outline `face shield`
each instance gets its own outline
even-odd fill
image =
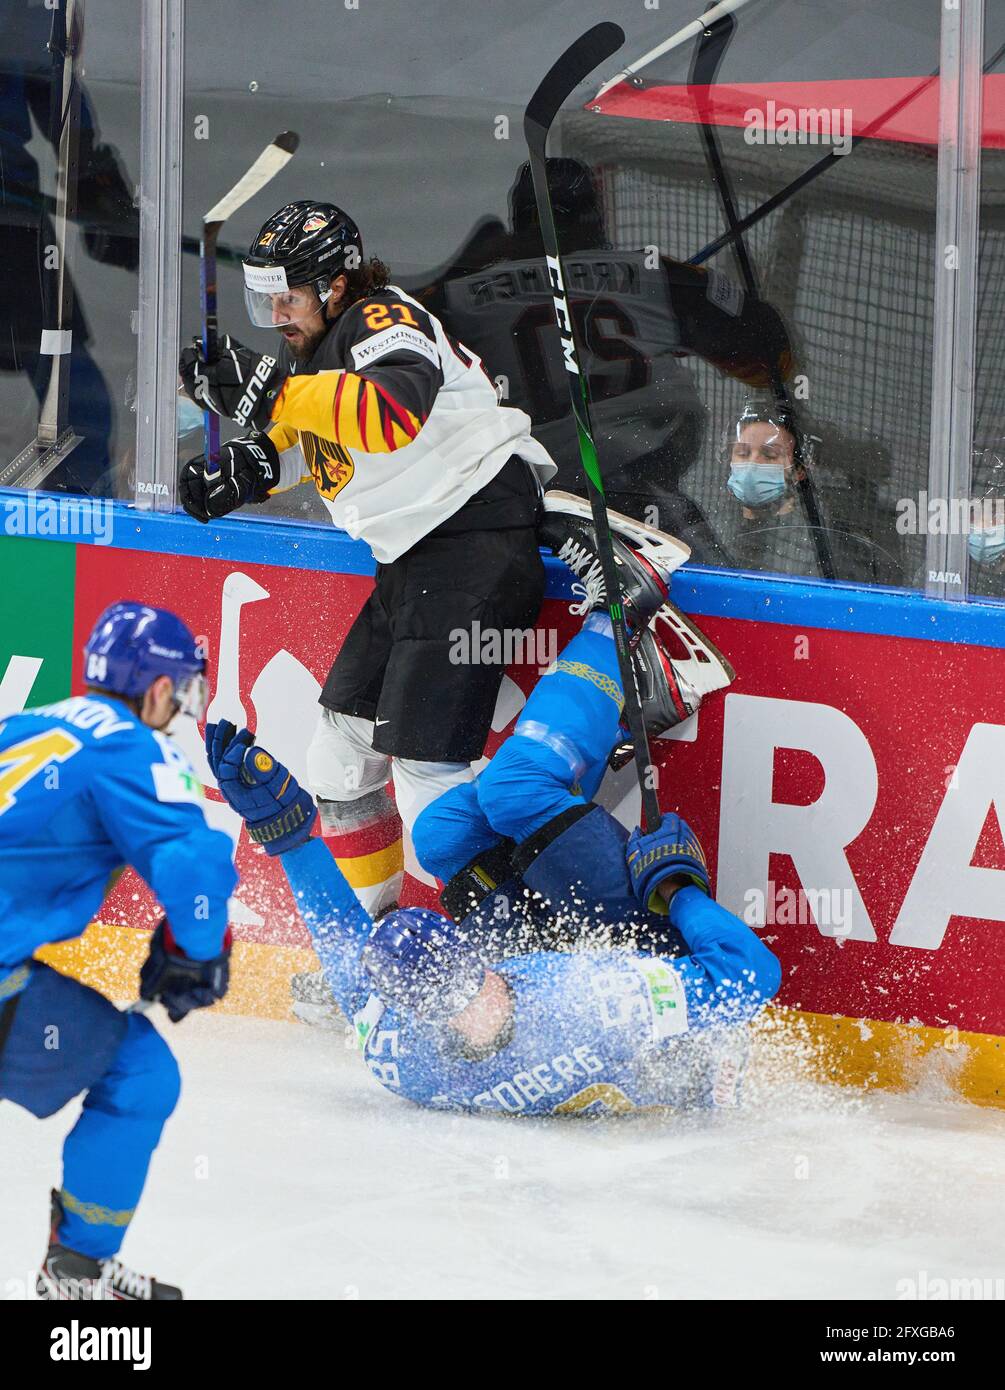
[[[204,718],[208,705],[208,681],[202,672],[194,672],[177,680],[174,684],[174,699],[178,713],[190,716],[198,722]]]
[[[331,295],[330,287],[320,291],[311,283],[290,287],[287,282],[285,267],[279,266],[254,266],[244,262],[243,266],[245,285],[245,303],[251,322],[258,327],[279,329],[284,327],[307,328],[321,314],[323,305]]]
[[[725,442],[730,472],[725,484],[731,494],[744,506],[754,509],[780,503],[789,490],[794,459],[794,439],[789,429],[779,422],[766,417],[760,418],[741,416]]]

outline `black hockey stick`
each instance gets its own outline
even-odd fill
[[[732,244],[745,233],[827,170],[848,157],[832,149],[778,192],[738,220],[734,225],[689,258],[689,264],[698,265],[702,264],[727,246]],[[888,121],[911,103],[940,78],[940,69],[936,68],[890,106],[873,118],[849,143],[849,153],[853,152],[864,140],[868,139]],[[982,72],[988,74],[1005,56],[1005,43],[983,64]]]
[[[263,188],[288,162],[298,147],[299,137],[295,132],[287,131],[281,133],[267,146],[234,187],[205,214],[200,242],[200,297],[203,355],[207,362],[215,360],[218,353],[217,286],[217,239],[224,222],[246,202]],[[219,471],[220,420],[214,411],[206,410],[204,416],[206,475],[211,476]]]
[[[658,828],[662,819],[652,779],[652,768],[635,670],[629,648],[601,472],[591,426],[587,379],[581,369],[575,331],[566,293],[559,245],[547,179],[546,148],[548,133],[562,105],[594,68],[621,47],[626,36],[619,26],[605,22],[592,28],[571,45],[553,65],[532,96],[525,113],[524,126],[535,197],[580,450],[588,491],[616,649],[624,700],[625,715],[631,735],[642,800],[643,826],[648,831]]]
[[[742,235],[736,232],[739,214],[729,175],[722,156],[716,129],[710,121],[703,120],[700,127],[710,176],[718,192],[728,228],[733,232],[732,244],[747,294],[760,299],[756,274]],[[713,87],[723,57],[736,29],[737,22],[732,12],[719,15],[703,32],[694,51],[688,79],[690,86]],[[799,474],[797,487],[811,533],[822,578],[833,580],[836,574],[829,538],[823,524],[813,483],[806,469],[799,433],[793,422],[790,426],[794,445],[794,462]],[[776,363],[770,367],[772,391],[778,405],[784,412],[786,420],[791,420],[792,401],[780,368]]]

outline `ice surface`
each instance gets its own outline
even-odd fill
[[[936,1078],[907,1095],[868,1095],[789,1079],[784,1055],[755,1072],[747,1107],[738,1113],[670,1119],[653,1115],[595,1121],[476,1118],[423,1112],[381,1090],[339,1035],[290,1024],[201,1015],[164,1029],[181,1060],[185,1091],[154,1161],[148,1188],[122,1254],[135,1267],[179,1283],[194,1298],[773,1298],[897,1297],[899,1279],[1002,1278],[1005,1243],[1005,1114],[952,1099]],[[60,1141],[73,1118],[71,1109],[43,1123],[6,1103],[0,1106],[0,1298],[20,1298],[46,1240],[47,1187],[58,1179]]]

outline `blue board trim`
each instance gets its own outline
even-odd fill
[[[375,564],[368,546],[329,526],[245,517],[224,519],[204,526],[180,512],[164,513],[144,511],[123,502],[0,489],[0,534],[85,544],[109,544],[114,548],[367,576],[374,574]],[[673,598],[685,611],[702,615],[1001,648],[1005,648],[1005,605],[985,600],[949,602],[902,590],[858,587],[688,565],[674,575]],[[545,556],[549,598],[573,598],[573,581],[566,568],[551,556]]]

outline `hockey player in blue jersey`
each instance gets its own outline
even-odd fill
[[[369,1069],[384,1086],[426,1106],[525,1114],[581,1114],[659,1106],[681,1108],[734,1104],[747,1050],[746,1024],[779,987],[778,961],[746,924],[712,900],[702,848],[685,821],[670,813],[651,833],[628,832],[591,798],[622,733],[623,698],[609,617],[595,610],[550,672],[540,679],[512,735],[473,782],[450,789],[420,815],[412,835],[419,862],[444,882],[443,902],[454,918],[419,909],[398,909],[372,923],[322,842],[309,838],[314,809],[310,798],[246,731],[224,722],[207,728],[207,749],[223,795],[245,818],[252,838],[281,860],[335,998],[355,1029]],[[657,733],[693,713],[703,692],[729,682],[730,669],[703,635],[657,594],[630,548],[622,547],[619,559],[648,727]],[[662,625],[672,627],[683,656],[675,656]]]
[[[206,696],[203,657],[187,627],[172,613],[134,603],[115,603],[101,615],[84,651],[86,693],[0,721],[0,1096],[46,1118],[84,1091],[82,1114],[64,1142],[62,1187],[53,1193],[50,1243],[37,1283],[42,1299],[179,1299],[181,1290],[127,1269],[116,1257],[144,1186],[148,1164],[179,1095],[178,1065],[154,1026],[140,1012],[121,1012],[99,993],[33,959],[37,947],[81,935],[124,865],[131,865],[149,885],[166,911],[141,972],[141,996],[162,1002],[173,1022],[223,997],[228,983],[227,901],[236,881],[229,838],[208,827],[201,803],[202,789],[183,753],[165,731],[178,712],[201,718]]]

